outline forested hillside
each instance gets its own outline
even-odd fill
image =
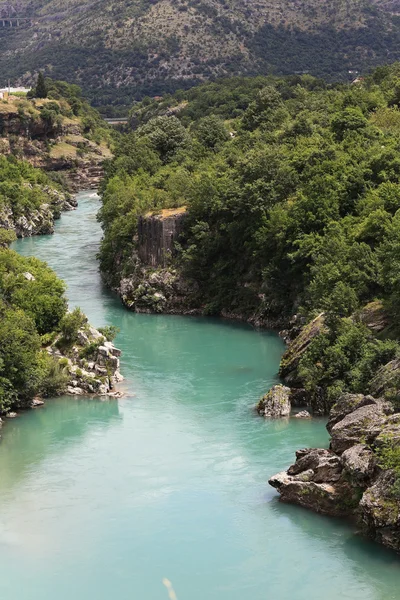
[[[59,182],[68,186],[71,191],[96,187],[102,175],[102,164],[105,158],[110,158],[109,142],[111,138],[110,130],[98,112],[83,98],[79,87],[64,82],[48,79],[43,81],[44,89],[42,94],[36,95],[35,88],[27,94],[21,93],[11,94],[0,100],[0,155],[12,156],[27,160],[34,166],[46,171]]]
[[[400,290],[400,110],[400,64],[381,68],[360,84],[333,87],[311,77],[236,79],[197,88],[170,100],[171,108],[147,100],[131,113],[136,130],[120,138],[115,158],[109,166],[100,216],[105,233],[101,251],[101,267],[110,285],[118,288],[126,304],[137,310],[175,310],[174,293],[186,294],[184,309],[199,309],[208,314],[234,314],[264,323],[288,325],[296,314],[296,324],[306,323],[323,311],[325,324],[300,363],[302,383],[310,390],[323,387],[331,402],[341,390],[366,393],[372,377],[380,365],[387,363],[398,354]],[[137,256],[137,225],[140,215],[178,206],[188,208],[174,258],[167,269],[144,268]],[[398,394],[398,382],[392,380],[386,392],[389,396]]]
[[[86,317],[78,310],[68,314],[64,284],[46,264],[34,258],[23,258],[8,247],[15,238],[54,233],[54,220],[59,218],[63,210],[72,210],[76,205],[76,199],[67,191],[72,181],[79,184],[82,180],[84,165],[100,164],[110,153],[106,145],[109,133],[101,116],[81,98],[79,89],[66,83],[42,80],[42,89],[37,85],[29,95],[8,96],[0,101],[0,415],[8,414],[10,410],[30,407],[36,395],[47,397],[66,392],[72,380],[77,385],[79,393],[108,393],[112,386],[112,378],[118,367],[118,360],[104,368],[102,376],[86,367],[89,358],[98,370],[98,349],[112,331],[105,332],[104,337],[88,325]]]
[[[132,99],[188,87],[206,79],[232,74],[309,73],[331,79],[351,79],[356,71],[364,71],[381,63],[399,59],[400,24],[398,3],[384,0],[274,0],[95,0],[19,0],[6,2],[0,2],[0,14],[5,21],[0,21],[0,85],[5,85],[8,79],[30,83],[38,69],[45,70],[48,75],[80,84],[96,105],[129,103]]]

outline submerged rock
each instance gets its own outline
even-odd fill
[[[269,418],[289,417],[291,410],[290,396],[291,392],[290,388],[280,385],[274,385],[271,389],[260,401],[257,406],[257,412],[262,416]]]

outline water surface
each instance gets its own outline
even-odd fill
[[[122,329],[116,343],[122,348],[125,397],[119,401],[62,398],[48,402],[46,406],[6,424],[0,450],[0,600],[156,600],[169,598],[161,580],[166,577],[173,581],[179,600],[388,600],[400,597],[400,562],[394,555],[357,537],[351,527],[341,521],[327,519],[298,508],[279,504],[275,491],[266,485],[268,477],[292,462],[295,448],[328,444],[323,421],[265,421],[255,417],[250,408],[275,379],[283,344],[275,334],[257,331],[240,324],[197,318],[129,314],[100,283],[95,257],[101,232],[94,216],[99,204],[95,194],[80,194],[78,211],[63,215],[55,235],[22,240],[13,245],[19,252],[46,260],[67,283],[71,306],[80,305],[95,325],[114,324]]]

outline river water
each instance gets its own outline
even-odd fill
[[[124,398],[119,401],[59,398],[6,424],[0,450],[0,600],[168,600],[163,578],[171,580],[179,600],[388,600],[400,597],[400,558],[358,537],[347,524],[279,503],[275,491],[267,485],[268,477],[292,462],[295,448],[328,444],[323,421],[265,421],[254,416],[251,407],[275,380],[283,344],[275,334],[257,331],[240,324],[201,318],[131,314],[100,284],[95,257],[101,233],[95,218],[99,199],[92,193],[80,194],[78,211],[62,215],[54,235],[21,240],[13,246],[22,254],[36,256],[48,262],[67,283],[70,303],[82,307],[94,325],[114,324],[121,328],[116,344],[123,350]]]

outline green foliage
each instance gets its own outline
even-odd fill
[[[57,328],[66,311],[65,286],[63,282],[58,279],[54,272],[38,259],[22,257],[15,252],[10,250],[0,249],[0,298],[8,304],[23,310],[25,314],[31,318],[39,334],[42,335],[50,332]]]
[[[107,341],[112,342],[120,331],[118,327],[114,326],[104,326],[106,327],[99,328],[98,331],[105,337]]]
[[[210,115],[199,120],[196,126],[195,132],[198,140],[205,148],[216,150],[226,141],[229,139],[229,134],[222,120],[218,117],[214,115]]]
[[[64,388],[65,378],[51,358],[41,349],[47,338],[53,338],[55,329],[59,327],[66,311],[65,286],[45,264],[36,259],[22,257],[13,251],[3,248],[0,252],[0,413],[12,407],[24,406],[36,393],[54,395],[57,390]]]
[[[55,213],[57,209],[54,204],[54,198],[46,192],[46,187],[54,191],[57,187],[44,172],[31,166],[27,161],[18,160],[12,155],[8,156],[0,155],[0,217],[4,210],[11,211],[11,215],[14,221],[23,216],[29,218],[32,212],[40,208],[41,205],[48,204],[51,210]],[[5,234],[3,229],[0,240],[0,245],[8,244],[7,239],[10,234]],[[4,244],[1,240],[5,239]]]
[[[396,442],[388,436],[386,440],[384,440],[384,444],[375,451],[378,457],[378,463],[381,468],[387,470],[389,469],[393,471],[394,477],[394,481],[392,489],[392,493],[395,498],[400,498],[400,446]]]
[[[12,242],[16,240],[16,236],[13,230],[6,229],[2,228],[0,228],[0,247],[8,247]]]
[[[62,359],[59,361],[53,357],[42,351],[41,356],[41,367],[42,373],[39,391],[43,397],[53,397],[59,395],[65,391],[68,383],[69,377],[68,372],[65,366],[62,362]]]
[[[396,123],[400,94],[400,63],[373,73],[359,84],[331,86],[307,75],[286,78],[266,77],[222,81],[180,92],[161,101],[148,99],[132,109],[131,124],[135,130],[116,139],[115,158],[108,166],[100,215],[104,236],[100,252],[101,268],[113,286],[136,269],[137,219],[149,211],[186,205],[187,211],[174,265],[197,284],[197,302],[207,314],[218,314],[223,310],[280,322],[299,312],[307,319],[323,311],[329,332],[317,337],[299,366],[308,390],[324,389],[331,402],[343,390],[366,393],[374,372],[398,353],[396,341],[377,340],[354,316],[365,304],[380,298],[395,324],[400,319],[400,127]]]
[[[96,357],[99,347],[102,346],[105,340],[104,338],[100,338],[99,340],[95,341],[92,342],[88,344],[80,351],[79,356],[82,359],[93,359]]]
[[[354,322],[350,319],[339,319],[332,323],[329,331],[319,334],[312,342],[300,361],[299,374],[307,390],[314,393],[320,388],[325,390],[330,406],[334,403],[343,391],[349,391],[353,393],[367,393],[369,384],[379,367],[387,363],[394,358],[399,351],[398,342],[390,340],[386,341],[377,340],[363,324]]]
[[[44,76],[42,72],[39,72],[39,73],[35,90],[35,97],[43,99],[47,98],[48,93],[48,89],[45,80]]]
[[[160,116],[152,119],[138,130],[138,134],[148,140],[150,146],[159,156],[163,162],[169,162],[179,149],[184,149],[189,144],[189,137],[187,131],[176,117]]]
[[[87,317],[84,315],[79,307],[77,307],[71,312],[66,313],[61,320],[59,326],[62,336],[61,340],[59,342],[61,346],[74,344],[78,339],[78,333],[81,328],[87,323]]]

